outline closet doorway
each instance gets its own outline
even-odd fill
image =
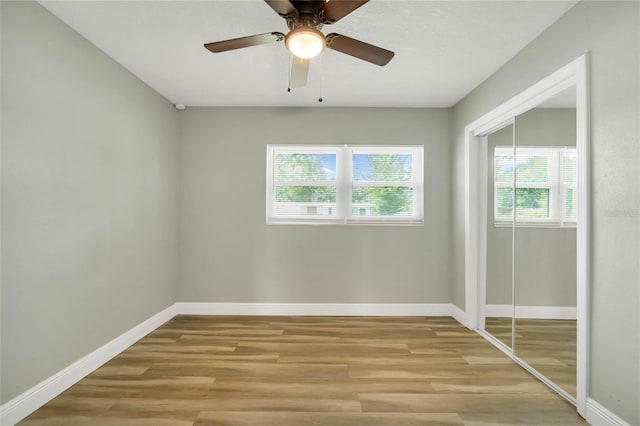
[[[586,416],[588,367],[589,188],[587,60],[586,54],[557,71],[465,128],[466,168],[465,300],[468,325],[522,366],[576,406],[579,414]]]

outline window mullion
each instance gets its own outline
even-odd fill
[[[424,161],[424,155],[423,151],[421,156],[419,152],[413,152],[412,161],[412,180],[413,208],[412,215],[415,219],[418,216],[423,216],[424,212],[417,209],[424,208],[422,201],[424,194],[423,179],[424,181],[424,174],[419,176],[416,172],[418,170],[422,170],[422,166]],[[420,181],[420,177],[422,178],[422,182]]]
[[[557,198],[558,202],[557,211],[557,219],[562,227],[566,219],[565,215],[566,211],[565,204],[566,206],[566,196],[564,188],[564,160],[563,149],[558,149],[556,153],[556,157],[558,166],[557,181]]]
[[[266,211],[267,215],[266,220],[269,221],[269,219],[275,216],[275,184],[274,182],[275,178],[274,153],[274,149],[267,145],[267,166],[266,199]]]
[[[345,225],[351,216],[352,183],[352,149],[345,144],[343,148],[341,148],[339,157],[342,166],[338,169],[341,171],[340,181],[341,201],[341,205],[338,210],[341,215],[341,219]]]
[[[319,186],[317,187],[326,186],[338,186],[336,181],[331,181],[279,181],[275,182],[275,186],[279,186],[283,187],[288,186]]]
[[[416,187],[415,181],[411,180],[409,181],[357,181],[357,186],[362,187]]]

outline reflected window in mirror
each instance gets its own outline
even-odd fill
[[[494,153],[494,226],[513,226],[514,204],[518,226],[544,227],[575,227],[576,223],[577,190],[576,183],[576,147],[550,147],[518,146],[514,162],[514,148],[510,146],[496,146]]]

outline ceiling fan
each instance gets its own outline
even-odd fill
[[[394,57],[394,52],[336,33],[331,33],[326,36],[320,31],[324,25],[333,24],[368,2],[370,0],[264,0],[268,5],[277,13],[286,20],[289,31],[286,35],[279,32],[266,33],[204,44],[205,48],[212,52],[216,53],[275,42],[284,40],[286,46],[293,56],[289,88],[301,87],[306,85],[310,59],[316,56],[326,47],[371,63],[381,66],[385,65]]]

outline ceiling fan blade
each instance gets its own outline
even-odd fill
[[[394,52],[339,34],[332,33],[326,36],[327,46],[332,49],[360,59],[380,66],[386,65],[394,56]]]
[[[277,32],[270,32],[272,33],[267,33],[232,39],[204,44],[205,48],[214,53],[218,53],[226,51],[238,49],[280,41],[284,39],[284,34]]]
[[[330,24],[335,22],[341,19],[349,14],[361,6],[367,3],[370,0],[332,0],[324,6],[323,21],[326,24]]]
[[[297,15],[297,10],[293,4],[288,0],[264,0],[268,5],[281,16],[285,17],[293,15]]]
[[[289,86],[289,88],[296,88],[305,86],[307,82],[308,71],[309,69],[310,59],[304,59],[294,56],[293,56]]]

